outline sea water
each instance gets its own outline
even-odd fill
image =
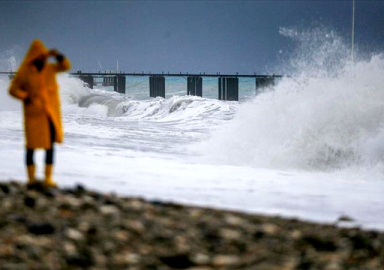
[[[276,72],[290,75],[255,97],[254,80],[240,80],[240,102],[217,100],[217,80],[209,78],[203,80],[203,97],[187,96],[185,78],[166,78],[167,98],[148,98],[148,78],[128,76],[126,94],[118,94],[107,88],[89,89],[79,80],[65,74],[58,76],[62,106],[65,143],[56,147],[55,178],[61,187],[80,183],[92,189],[119,194],[250,212],[280,215],[330,223],[335,223],[341,215],[347,215],[354,219],[350,226],[384,229],[384,219],[381,214],[384,209],[384,126],[384,55],[380,53],[369,55],[352,63],[346,44],[336,33],[322,30],[300,31],[293,29],[281,29],[281,34],[293,39],[297,45],[297,49]],[[25,183],[24,141],[21,104],[8,96],[9,79],[0,76],[0,173],[3,181],[14,179]],[[35,158],[38,168],[38,177],[43,178],[43,151],[38,151]],[[13,63],[12,59],[1,63]]]
[[[137,100],[144,100],[149,98],[149,81],[148,76],[126,76],[126,91],[125,95],[129,98]],[[165,98],[170,98],[174,96],[182,96],[187,95],[187,77],[169,77],[165,74]],[[256,83],[254,78],[239,78],[239,100],[240,102],[248,100],[256,95]],[[218,77],[202,77],[203,91],[203,97],[210,99],[218,99]],[[107,91],[113,91],[113,86],[101,87]],[[103,83],[100,79],[96,79],[99,86]]]

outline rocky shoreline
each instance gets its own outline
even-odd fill
[[[102,194],[87,190],[80,186],[70,189],[46,189],[40,185],[28,188],[17,182],[0,183],[0,270],[49,269],[181,269],[199,270],[222,269],[254,269],[263,270],[316,269],[335,270],[344,269],[357,270],[384,269],[384,232],[364,231],[357,228],[345,229],[330,225],[324,225],[283,218],[253,215],[144,200],[137,198],[124,198],[111,194]]]

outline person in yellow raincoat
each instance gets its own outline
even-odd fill
[[[52,178],[54,148],[54,142],[62,143],[63,139],[63,133],[61,119],[60,103],[58,89],[58,85],[56,81],[56,73],[65,71],[70,69],[70,63],[68,59],[56,50],[48,50],[40,40],[34,40],[31,45],[10,86],[9,90],[9,94],[23,102],[25,135],[26,141],[26,161],[28,177],[28,184],[33,184],[36,182],[35,173],[35,166],[33,158],[35,149],[46,149],[45,170],[45,177],[44,184],[50,187],[57,187]],[[56,61],[47,62],[50,57],[56,58]]]

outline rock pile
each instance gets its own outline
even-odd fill
[[[70,189],[48,190],[39,185],[29,188],[15,182],[0,184],[0,270],[47,269],[180,269],[199,270],[222,269],[258,269],[263,270],[316,269],[337,270],[341,269],[372,270],[384,269],[384,233],[357,229],[343,229],[333,226],[302,222],[297,220],[253,215],[178,205],[154,201],[147,201],[137,198],[121,198],[112,194],[101,194],[87,190],[80,186]]]

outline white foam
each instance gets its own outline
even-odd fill
[[[315,50],[310,46],[299,46],[300,50],[311,48],[309,52],[302,55],[303,61],[296,58],[289,63],[300,63],[299,69],[295,70],[292,78],[285,78],[276,85],[272,91],[261,94],[253,100],[241,105],[235,117],[225,128],[213,134],[211,140],[197,147],[205,158],[220,163],[242,165],[262,168],[320,170],[330,171],[348,169],[370,170],[374,168],[375,173],[384,173],[381,169],[384,163],[384,135],[383,131],[384,119],[384,54],[373,55],[369,59],[351,63],[346,58],[341,58],[335,64],[335,59],[330,59],[330,55],[342,55],[339,51],[345,49],[343,43],[327,36],[323,44],[318,45],[319,51]],[[305,33],[304,43],[309,39]]]

